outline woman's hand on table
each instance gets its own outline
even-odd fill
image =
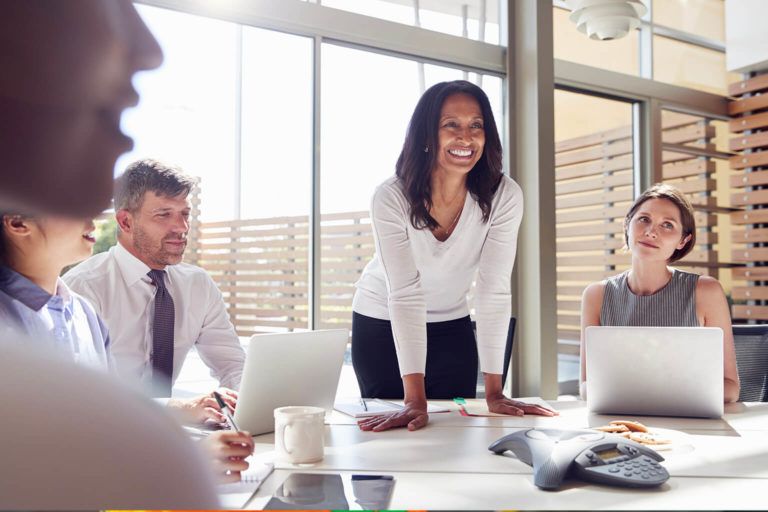
[[[531,404],[507,398],[503,395],[488,396],[486,400],[489,412],[493,413],[517,416],[522,416],[526,414],[530,414],[546,416],[555,416],[560,414],[556,411],[536,404]]]
[[[394,428],[406,427],[411,431],[420,429],[427,425],[428,421],[427,405],[426,401],[422,403],[408,403],[404,405],[403,409],[393,413],[374,416],[358,421],[358,425],[361,430],[378,432]]]

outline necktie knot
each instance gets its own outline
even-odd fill
[[[152,269],[147,274],[150,278],[155,286],[160,289],[165,289],[165,285],[164,278],[166,272],[164,270],[160,270]]]

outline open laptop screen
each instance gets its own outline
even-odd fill
[[[586,328],[585,337],[586,349],[587,405],[590,411],[603,414],[621,414],[702,417],[722,417],[724,393],[723,332],[720,328],[700,327],[610,327],[594,326]]]
[[[324,408],[328,411],[332,410],[350,331],[343,329],[314,331],[253,335],[249,344],[235,416],[235,421],[240,429],[249,431],[253,435],[274,431],[274,408],[286,406],[315,406]]]

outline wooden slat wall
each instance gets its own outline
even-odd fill
[[[201,196],[201,178],[195,178],[197,183],[190,192],[190,201],[192,206],[190,214],[190,230],[188,234],[188,242],[187,249],[184,255],[184,261],[197,266],[197,251],[200,235],[200,218]]]
[[[324,328],[351,328],[351,306],[355,283],[361,274],[363,269],[373,256],[375,249],[368,210],[339,215],[334,220],[322,216],[321,239],[322,248],[321,257],[322,272],[321,279],[321,316],[320,325]]]
[[[307,216],[296,216],[203,223],[199,225],[195,252],[189,259],[207,270],[221,290],[233,323],[240,335],[308,328],[309,280],[308,245],[309,225]],[[354,284],[374,252],[374,246],[368,212],[348,212],[341,214],[323,215],[321,219],[321,313],[319,328],[351,327],[351,306]]]
[[[768,72],[732,84],[729,88],[729,93],[736,98],[730,104],[729,111],[734,118],[728,123],[731,134],[730,149],[740,153],[730,159],[730,166],[733,172],[729,181],[733,190],[731,201],[734,206],[745,207],[744,211],[731,214],[732,232],[732,257],[734,262],[743,263],[746,267],[734,269],[732,295],[734,302],[732,313],[734,321],[765,322],[768,318]]]
[[[633,200],[633,169],[631,127],[626,126],[556,143],[556,203],[558,335],[561,340],[575,340],[579,338],[581,295],[586,285],[616,274],[629,267],[630,257],[623,250],[623,219]],[[711,193],[715,188],[714,176],[715,164],[707,159],[673,152],[664,152],[663,180],[682,189],[697,207],[696,221],[699,228],[697,248],[686,258],[682,268],[691,268],[700,273],[717,273],[717,255],[712,248],[717,236],[710,231],[716,222],[715,216],[706,211],[714,204]],[[714,128],[705,119],[665,111],[663,118],[663,142],[713,149]]]

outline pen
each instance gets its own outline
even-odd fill
[[[361,398],[360,401],[360,402],[363,407],[364,411],[368,411],[367,403],[366,403],[365,399]]]
[[[240,432],[237,426],[231,413],[230,409],[224,401],[221,396],[217,391],[213,391],[213,394],[228,422],[232,430],[236,432]]]

